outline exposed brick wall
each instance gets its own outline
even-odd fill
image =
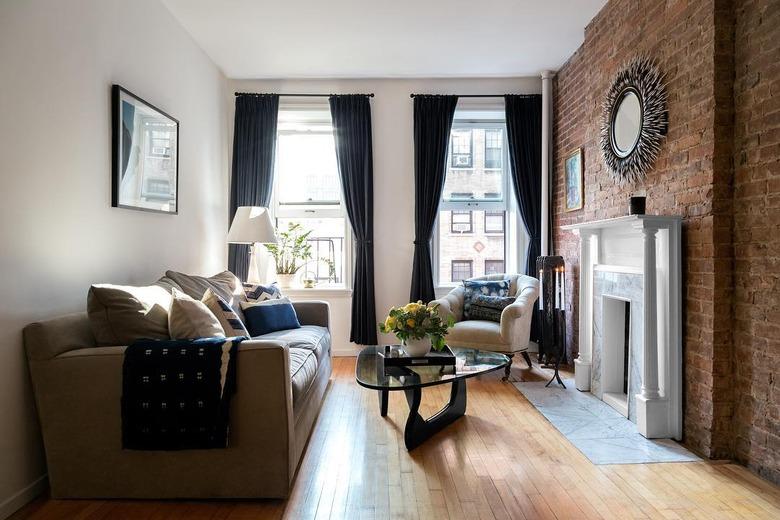
[[[564,256],[571,272],[572,316],[576,316],[579,239],[571,233],[561,231],[559,226],[577,222],[627,215],[629,196],[643,192],[647,195],[647,213],[683,215],[684,219],[683,269],[685,286],[683,295],[685,371],[685,443],[705,456],[722,456],[723,452],[713,440],[714,422],[725,413],[717,409],[713,394],[730,395],[727,381],[716,376],[731,355],[728,345],[721,351],[716,350],[716,315],[722,312],[721,305],[716,310],[716,277],[730,270],[730,243],[722,247],[716,237],[723,225],[713,206],[715,187],[714,162],[721,161],[725,154],[716,154],[716,142],[724,141],[719,131],[716,136],[716,119],[725,117],[716,108],[715,62],[716,46],[715,1],[611,0],[586,28],[585,42],[556,75],[554,106],[554,162],[555,170],[553,215],[555,252]],[[660,155],[645,180],[621,187],[611,180],[599,150],[601,104],[615,74],[626,62],[641,53],[651,56],[665,75],[668,95],[669,127]],[[585,196],[584,210],[563,213],[563,162],[567,154],[578,146],[583,148]],[[577,320],[573,318],[570,333],[572,354],[577,351]],[[726,309],[730,311],[730,298],[726,295]],[[725,267],[719,256],[726,257]]]
[[[733,422],[734,457],[769,479],[780,483],[780,313],[780,2],[767,0],[747,0],[738,3],[735,10],[734,153],[734,183],[733,198],[735,267],[734,272],[734,364],[736,372],[734,388],[735,402]]]
[[[717,0],[690,2],[679,0],[611,0],[586,28],[584,43],[557,74],[553,88],[554,178],[553,227],[555,251],[567,258],[571,319],[569,324],[570,354],[577,355],[577,300],[579,241],[575,235],[560,230],[560,225],[625,215],[630,195],[645,192],[648,213],[683,215],[685,444],[711,458],[735,458],[774,481],[780,481],[780,391],[776,383],[780,358],[780,140],[780,3],[776,0]],[[659,157],[644,181],[620,187],[610,179],[599,150],[601,103],[617,70],[640,52],[652,57],[666,77],[670,126]],[[582,147],[584,159],[585,209],[568,213],[563,211],[563,161],[570,151]]]

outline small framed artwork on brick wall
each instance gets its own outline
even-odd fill
[[[583,208],[584,191],[583,180],[582,149],[578,148],[568,154],[564,162],[564,168],[565,178],[564,187],[565,191],[564,204],[565,211],[575,211]]]

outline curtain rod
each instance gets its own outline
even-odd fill
[[[281,97],[329,97],[340,94],[300,94],[284,93],[279,94],[275,94]],[[265,95],[260,93],[244,92],[235,92],[235,96],[244,95]],[[350,95],[365,96],[370,97],[374,97],[374,93],[362,94],[359,93],[355,94],[347,94]]]
[[[462,95],[456,95],[457,97],[462,98],[501,98],[507,95],[512,95],[526,97],[538,96],[541,94],[495,94],[497,95],[489,94],[464,94]],[[414,98],[418,96],[431,95],[429,94],[418,94],[412,93],[409,98]]]

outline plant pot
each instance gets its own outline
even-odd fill
[[[296,274],[277,274],[277,281],[280,288],[287,289],[291,288],[295,279]]]
[[[430,338],[426,336],[426,337],[419,339],[409,338],[403,342],[403,349],[408,356],[413,357],[419,357],[424,356],[431,350],[432,344]]]

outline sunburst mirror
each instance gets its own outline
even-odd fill
[[[668,129],[668,115],[666,103],[666,93],[661,73],[648,57],[640,57],[633,60],[618,72],[607,94],[603,107],[601,142],[602,153],[606,164],[613,178],[620,184],[633,182],[643,178],[657,157],[660,150],[662,140]]]

